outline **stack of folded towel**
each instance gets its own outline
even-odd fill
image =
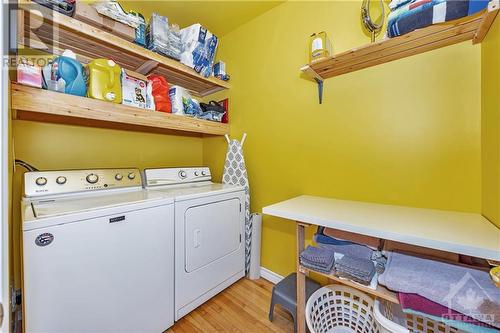
[[[489,0],[462,0],[458,1],[454,0],[392,0],[389,5],[391,12],[388,18],[388,37],[393,37],[403,35],[412,31],[429,26],[433,24],[445,22],[474,14],[488,7]]]
[[[335,260],[335,253],[331,249],[320,248],[309,246],[300,254],[300,261],[301,265],[309,269],[320,272],[328,274],[332,272]]]
[[[379,274],[383,272],[386,260],[381,251],[377,251],[375,247],[365,245],[346,240],[334,238],[334,237],[325,235],[324,228],[319,228],[317,233],[314,236],[314,240],[318,245],[320,247],[330,249],[336,253],[355,258],[371,260],[376,264],[376,270]]]
[[[370,260],[362,258],[358,258],[346,255],[340,259],[335,262],[335,271],[336,275],[340,277],[349,279],[364,285],[370,285],[372,279],[375,274],[375,268],[374,263]]]
[[[489,276],[488,272],[434,260],[422,258],[398,252],[390,252],[384,273],[379,276],[379,283],[398,293],[399,298],[404,312],[413,314],[417,313],[438,320],[467,332],[497,332],[500,327],[500,289],[495,286]]]

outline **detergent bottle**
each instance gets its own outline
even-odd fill
[[[169,93],[169,86],[167,81],[164,76],[158,75],[149,75],[148,78],[149,82],[147,83],[152,85],[152,93],[154,101],[155,109],[162,112],[171,113],[171,103]]]
[[[49,65],[45,66],[42,72],[43,76],[43,86],[44,88],[78,96],[86,96],[87,92],[86,81],[83,65],[76,59],[76,55],[70,50],[65,50],[63,54],[53,59],[53,60]]]
[[[57,64],[57,78],[62,78],[65,82],[65,93],[80,96],[85,96],[87,91],[85,79],[84,74],[84,69],[81,63],[75,59],[65,56],[61,56],[57,58],[53,62]]]
[[[92,98],[99,99],[115,103],[122,103],[121,71],[121,67],[112,60],[108,59],[95,59],[88,64],[88,73],[89,77],[88,84],[88,96]]]

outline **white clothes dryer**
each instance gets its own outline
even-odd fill
[[[216,183],[212,183],[210,169],[202,166],[195,168],[180,168],[146,169],[144,179],[146,188],[151,192],[161,193],[168,198],[174,198],[175,224],[175,320],[179,319],[244,276],[245,270],[244,251],[245,193],[243,187]]]

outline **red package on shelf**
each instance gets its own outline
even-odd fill
[[[167,81],[164,76],[158,75],[149,75],[148,79],[152,85],[152,93],[155,105],[155,110],[162,112],[171,113],[171,104],[169,94],[169,85]]]
[[[218,102],[224,109],[226,111],[222,118],[221,122],[224,123],[229,123],[229,119],[228,112],[229,114],[228,105],[228,100],[227,98]]]

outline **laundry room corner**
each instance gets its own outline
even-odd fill
[[[1,158],[0,333],[209,333],[213,332],[276,333],[500,333],[500,0],[168,0],[8,0],[0,9],[2,19]]]
[[[231,136],[238,139],[245,131],[248,135],[244,149],[250,183],[252,211],[259,211],[268,204],[301,194],[349,198],[354,200],[473,212],[481,212],[481,120],[480,116],[481,94],[481,46],[463,43],[342,76],[324,82],[323,104],[317,104],[317,87],[296,71],[300,65],[307,62],[306,42],[311,32],[325,30],[331,35],[334,53],[338,53],[366,42],[359,13],[360,2],[334,1],[330,2],[286,2],[249,21],[223,37],[219,54],[226,62],[232,73],[232,88],[217,98],[230,97]],[[294,259],[295,231],[291,224],[282,223],[278,218],[264,215],[262,237],[261,266],[284,276],[296,269]],[[203,138],[204,163],[210,166],[217,178],[221,175],[226,144],[222,137]],[[315,228],[307,228],[306,240],[310,241]],[[414,97],[414,91],[420,91],[418,99]],[[431,76],[438,79],[428,81]]]

